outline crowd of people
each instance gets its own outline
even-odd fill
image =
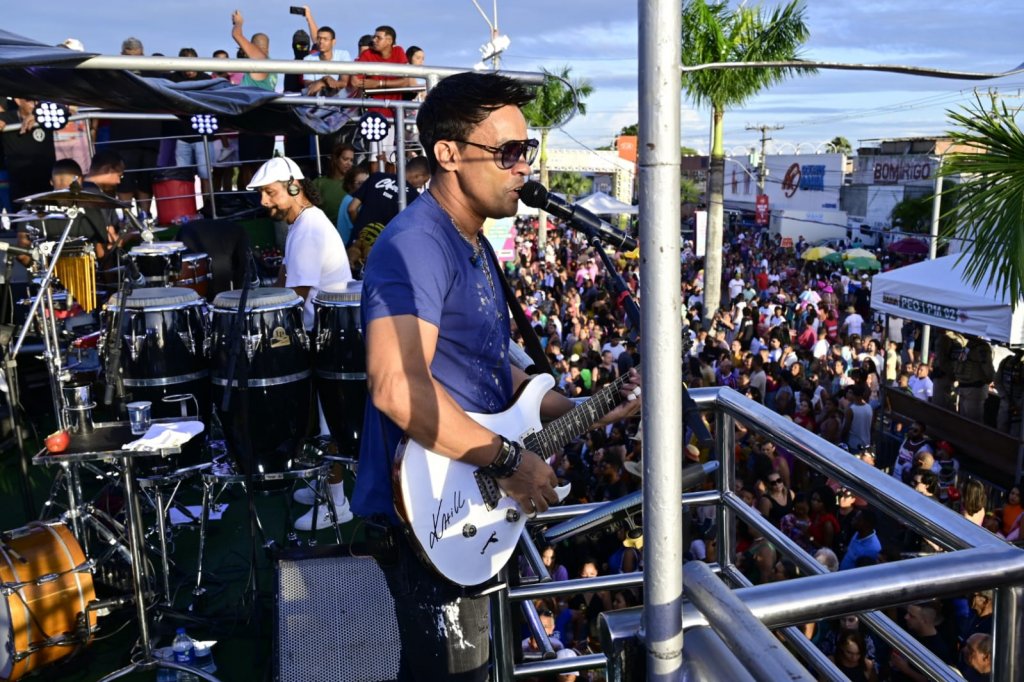
[[[876,318],[870,308],[871,275],[800,260],[800,252],[761,235],[736,230],[726,244],[722,308],[710,314],[703,311],[703,262],[686,246],[682,263],[683,334],[689,348],[683,360],[690,386],[726,386],[741,392],[873,466],[879,466],[921,494],[934,499],[1012,542],[1019,536],[1022,513],[1019,485],[1009,481],[983,482],[960,467],[955,446],[947,441],[932,442],[923,423],[897,419],[882,432],[882,388],[907,392],[923,400],[936,400],[930,376],[937,361],[917,354],[921,330],[914,322]],[[533,219],[518,219],[517,259],[507,264],[507,274],[542,343],[563,391],[575,397],[587,397],[640,361],[637,340],[627,329],[622,304],[604,289],[606,273],[590,247],[572,233],[554,229],[540,249]],[[736,434],[738,494],[794,542],[835,571],[937,551],[937,546],[874,510],[850,490],[816,474],[779,445],[740,426]],[[944,661],[958,666],[970,680],[984,674],[990,661],[991,593],[976,593],[960,599],[914,605],[891,614]],[[574,501],[609,501],[639,488],[641,471],[637,423],[621,423],[591,433],[567,449],[557,463],[559,476],[572,481]],[[808,635],[854,679],[917,679],[905,660],[876,641],[856,618],[808,625]],[[621,572],[625,553],[631,566],[642,566],[642,552],[623,529],[586,538],[568,552],[560,576]],[[617,594],[603,593],[573,602],[538,602],[538,609],[553,613],[557,643],[583,651],[593,647],[594,612],[609,609]],[[736,543],[745,574],[756,584],[798,577],[797,564],[742,523]],[[690,518],[688,559],[717,561],[713,511],[699,507]],[[632,254],[616,253],[613,257],[629,288],[636,293],[640,274]],[[893,461],[878,462],[878,437],[895,438],[900,446]],[[687,460],[704,460],[709,455],[690,444],[684,451]],[[982,356],[994,378],[991,355]]]

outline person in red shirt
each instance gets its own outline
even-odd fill
[[[402,47],[395,44],[397,39],[396,31],[390,26],[384,25],[376,28],[372,40],[372,48],[361,52],[355,61],[360,62],[390,63],[408,65],[407,57]],[[362,89],[368,97],[383,100],[402,100],[402,93],[378,92],[415,85],[415,79],[381,75],[358,75],[353,78],[351,83],[354,87]],[[393,119],[393,110],[386,108],[372,108],[371,110]]]

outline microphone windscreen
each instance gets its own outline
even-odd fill
[[[543,208],[547,205],[548,191],[541,183],[534,181],[528,181],[521,188],[519,194],[521,201],[528,206],[534,208]]]

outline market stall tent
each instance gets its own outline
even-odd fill
[[[961,253],[910,265],[875,276],[872,281],[871,306],[876,311],[1013,346],[1024,345],[1024,300],[1009,301],[1007,292],[995,290],[987,286],[973,287],[964,277],[965,260],[958,263]]]

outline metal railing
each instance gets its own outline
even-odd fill
[[[715,490],[683,494],[683,507],[716,504],[720,563],[711,567],[736,588],[729,600],[695,567],[688,566],[682,627],[686,631],[712,626],[741,663],[754,655],[760,659],[758,666],[744,665],[754,679],[774,679],[773,670],[792,670],[791,654],[757,636],[749,617],[782,634],[807,667],[823,679],[844,680],[844,676],[795,625],[853,613],[932,680],[957,680],[959,674],[878,609],[909,604],[931,598],[947,598],[978,590],[994,589],[996,607],[993,634],[993,680],[1009,682],[1024,677],[1019,636],[1024,626],[1024,552],[799,426],[734,391],[723,389],[697,389],[691,393],[700,407],[713,413],[716,433],[715,455],[720,463]],[[874,508],[943,546],[946,551],[928,556],[831,573],[736,494],[735,426],[738,422],[784,447],[808,466],[850,488]],[[508,608],[498,609],[495,626],[497,679],[507,680],[575,670],[606,669],[610,680],[634,680],[645,649],[641,634],[643,606],[605,613],[601,616],[603,653],[564,659],[548,659],[513,665],[515,645]],[[742,521],[795,562],[807,577],[753,587],[734,563],[736,521]],[[556,582],[541,582],[509,589],[507,604],[642,584],[642,572]],[[536,519],[535,524],[548,525],[589,513],[608,505],[588,504],[550,510]],[[713,653],[706,631],[695,639],[693,652],[684,647],[684,658]],[[714,665],[735,665],[718,660]],[[745,651],[735,648],[745,641]]]
[[[924,599],[951,597],[982,589],[995,589],[992,680],[1007,682],[1024,678],[1019,632],[1024,631],[1024,552],[824,440],[783,417],[729,389],[697,389],[691,392],[701,409],[713,411],[716,437],[715,455],[720,463],[714,492],[684,495],[684,504],[717,504],[718,570],[726,580],[740,586],[734,593],[766,627],[777,629],[858,612],[870,627],[906,656],[910,663],[934,680],[958,680],[958,674],[887,617],[873,610],[913,603]],[[815,470],[846,485],[876,509],[943,546],[946,551],[929,556],[831,573],[736,495],[735,422],[772,439]],[[735,524],[740,519],[794,560],[809,577],[751,587],[732,560],[735,555]],[[627,657],[639,654],[636,640],[640,637],[642,607],[602,613],[602,636],[610,680],[630,679],[636,662]],[[511,600],[530,599],[549,593],[565,594],[637,583],[636,575],[605,577],[512,589]],[[708,625],[712,619],[687,601],[683,610],[683,630]],[[808,650],[809,665],[826,679],[843,679],[834,667]],[[533,673],[516,668],[515,677]],[[577,669],[569,664],[559,670]],[[800,635],[790,632],[790,641]]]

